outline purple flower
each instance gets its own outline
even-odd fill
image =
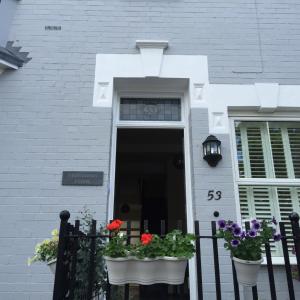
[[[243,239],[246,237],[246,232],[244,231],[242,231],[240,235],[240,238]]]
[[[271,221],[274,225],[277,225],[278,224],[277,221],[273,215],[273,217]]]
[[[248,233],[248,236],[252,238],[256,237],[257,233],[256,230],[251,229]]]
[[[256,219],[253,219],[251,222],[252,224],[259,223]]]
[[[273,237],[274,241],[278,242],[279,241],[280,241],[282,237],[280,233],[276,234],[274,234]]]
[[[234,229],[239,227],[239,225],[235,223],[234,223],[230,225],[232,226],[231,227]]]
[[[255,222],[254,224],[253,222],[252,229],[253,229],[257,231],[258,230],[261,228],[261,224],[259,222]]]
[[[235,239],[231,241],[232,248],[233,247],[237,247],[240,243],[240,241]]]
[[[224,220],[219,220],[218,223],[218,225],[220,229],[224,229],[226,225],[226,221]]]
[[[231,232],[233,231],[233,229],[230,224],[227,224],[225,230]]]
[[[233,233],[235,237],[236,236],[237,237],[241,235],[241,228],[239,227],[237,227],[233,229]]]

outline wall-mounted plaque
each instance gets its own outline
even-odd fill
[[[62,185],[83,186],[102,186],[103,184],[103,172],[87,171],[63,171],[62,184]]]

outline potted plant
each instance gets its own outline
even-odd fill
[[[139,242],[130,246],[126,246],[126,236],[119,232],[123,222],[119,220],[115,220],[106,227],[111,233],[111,238],[104,251],[107,267],[109,280],[111,284],[121,285],[120,284],[132,283],[148,285],[157,283],[180,284],[184,283],[184,277],[188,259],[192,257],[195,251],[194,242],[195,236],[191,234],[184,235],[178,230],[168,233],[164,239],[156,235],[148,233],[142,234]]]
[[[40,261],[42,262],[46,262],[50,269],[53,274],[55,274],[56,265],[56,261],[58,244],[59,237],[58,236],[59,233],[57,229],[54,229],[51,233],[52,237],[51,239],[47,239],[36,245],[35,249],[35,253],[33,257],[28,259],[28,265],[30,265],[34,262]]]
[[[251,220],[251,228],[248,230],[243,230],[241,226],[232,221],[218,220],[219,229],[216,237],[224,238],[225,242],[224,247],[231,252],[231,256],[234,263],[237,274],[237,279],[239,283],[245,286],[255,286],[257,282],[258,273],[263,260],[262,255],[262,246],[273,238],[276,242],[281,239],[281,235],[277,233],[274,227],[270,226],[273,222],[276,226],[277,222],[273,217],[272,221],[265,221]]]
[[[77,252],[76,275],[74,296],[74,300],[81,299],[87,290],[89,283],[89,272],[90,250],[90,240],[86,239],[79,239],[79,247]],[[107,275],[105,263],[103,256],[103,251],[106,240],[105,238],[97,238],[95,245],[95,262],[96,266],[93,281],[93,294],[95,295],[94,299],[101,299],[106,295],[107,289]],[[46,262],[50,268],[51,272],[55,274],[57,252],[58,248],[59,233],[57,229],[52,231],[52,238],[44,240],[43,242],[37,244],[35,248],[35,253],[33,257],[28,259],[28,265],[30,265],[34,262]],[[80,230],[86,234],[90,232],[93,216],[89,209],[84,208],[80,213],[80,217],[76,218],[80,220]],[[97,232],[97,234],[101,235],[103,231],[103,226],[101,225]]]

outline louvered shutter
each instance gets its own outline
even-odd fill
[[[281,128],[271,128],[270,126],[269,130],[271,146],[272,155],[274,167],[275,176],[273,177],[280,178],[288,178],[288,176],[286,160],[283,143],[282,132]]]
[[[251,172],[251,177],[254,178],[266,178],[265,162],[263,150],[263,146],[261,128],[259,127],[248,127],[247,129],[247,133],[248,147],[250,164]]]
[[[300,178],[300,122],[236,122],[235,127],[237,156],[238,158],[239,178],[282,179],[287,179],[287,180]],[[291,235],[291,229],[289,215],[292,211],[300,212],[300,187],[283,185],[279,182],[268,186],[266,180],[266,185],[243,186],[242,180],[239,184],[239,193],[241,216],[244,221],[254,219],[265,220],[270,220],[274,215],[277,220],[285,223],[287,234]],[[273,243],[271,247],[273,254],[282,256],[281,243]],[[288,245],[291,251],[292,245],[292,241],[288,241]]]
[[[291,154],[293,163],[293,167],[295,178],[300,178],[300,128],[292,128],[288,127],[287,131],[288,131],[289,142],[290,144],[289,145],[291,150]]]

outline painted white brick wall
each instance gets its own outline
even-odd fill
[[[299,23],[300,3],[296,0],[260,0],[254,1],[224,0],[150,0],[91,0],[87,1],[71,0],[28,0],[19,2],[9,37],[29,52],[32,60],[17,72],[7,71],[0,77],[0,300],[22,299],[27,300],[50,299],[53,279],[45,265],[26,266],[26,258],[32,254],[34,245],[48,234],[59,223],[58,214],[65,207],[71,210],[73,218],[85,204],[97,213],[97,219],[104,220],[106,211],[111,122],[111,110],[91,107],[96,53],[136,53],[135,39],[168,39],[170,46],[166,54],[195,54],[208,55],[209,63],[210,81],[216,83],[248,83],[266,81],[293,84],[300,84]],[[219,208],[217,203],[206,201],[207,187],[223,191],[221,216],[230,218],[235,210],[230,154],[229,138],[225,135],[219,136],[222,141],[224,157],[216,169],[210,169],[202,159],[201,144],[208,133],[207,111],[193,110],[192,115],[192,148],[194,163],[194,194],[195,216],[200,219],[202,232],[206,233],[214,210]],[[105,172],[104,187],[61,187],[61,175],[63,170],[101,170]],[[222,278],[224,297],[232,300],[229,256],[222,252]],[[203,245],[203,253],[206,257],[205,291],[209,298],[214,288],[214,282],[210,254],[210,246]],[[62,31],[44,31],[47,25],[62,26]],[[279,286],[283,299],[287,296],[285,287]]]

